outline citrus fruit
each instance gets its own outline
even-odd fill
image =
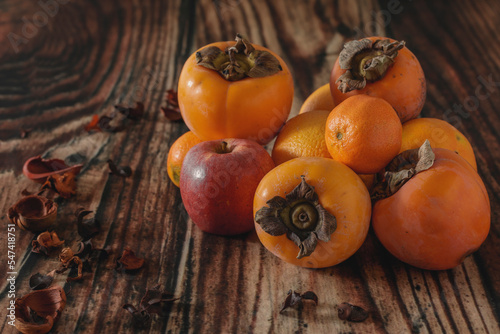
[[[400,151],[402,139],[402,127],[399,117],[389,103],[382,99],[365,95],[355,95],[347,99],[332,110],[327,119],[325,137],[327,148],[333,159],[341,162],[353,169],[356,173],[365,174],[375,173],[387,165]]]
[[[330,112],[325,110],[316,110],[301,114],[290,119],[284,126],[278,135],[272,151],[272,157],[275,164],[278,165],[286,161],[299,157],[320,157],[331,158],[325,143],[325,127],[326,121]]]
[[[190,131],[188,131],[177,139],[172,145],[169,151],[167,161],[167,171],[170,178],[175,185],[179,188],[180,177],[180,173],[183,161],[187,153],[191,148],[197,144],[203,142],[195,134]]]
[[[317,89],[305,100],[300,109],[299,114],[300,114],[314,110],[326,110],[330,111],[334,108],[334,104],[332,95],[330,89],[330,84],[328,83]]]
[[[464,158],[477,171],[477,166],[474,152],[471,145],[464,135],[453,126],[446,121],[434,118],[421,118],[408,121],[403,124],[401,153],[406,150],[418,148],[428,139],[432,148],[445,148],[454,151]]]

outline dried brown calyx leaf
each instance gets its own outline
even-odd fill
[[[343,93],[364,88],[368,82],[372,82],[383,78],[386,72],[393,64],[398,54],[398,51],[405,46],[405,41],[397,42],[399,41],[392,42],[388,39],[381,39],[374,41],[367,39],[353,40],[345,44],[343,49],[339,55],[339,61],[340,69],[348,70],[337,79],[338,89]]]
[[[66,295],[61,286],[54,286],[46,289],[38,290],[32,292],[20,298],[16,299],[15,304],[15,318],[16,316],[15,326],[19,331],[26,334],[41,333],[46,333],[50,331],[54,324],[59,318],[66,304]]]
[[[74,213],[77,218],[77,224],[78,234],[82,237],[82,241],[86,241],[92,238],[99,233],[100,229],[100,222],[94,217],[85,219],[86,216],[92,213],[92,211],[85,210],[84,208],[80,208]]]
[[[291,307],[295,305],[300,305],[302,304],[304,300],[309,300],[313,301],[317,306],[318,302],[318,298],[317,295],[313,292],[312,291],[308,291],[304,293],[299,293],[295,291],[289,290],[286,298],[282,305],[282,307],[280,311],[280,313],[282,312],[289,307]]]
[[[107,162],[110,170],[110,174],[111,174],[123,177],[128,177],[132,175],[132,169],[128,166],[118,166],[110,159],[108,159]]]
[[[182,120],[182,116],[180,110],[178,100],[178,96],[177,92],[173,89],[169,89],[166,93],[165,100],[166,98],[166,106],[164,106],[160,107],[161,110],[166,118],[171,121],[178,121]]]
[[[306,182],[304,176],[301,176],[302,180],[285,198],[278,196],[274,197],[266,203],[270,207],[263,207],[255,213],[255,220],[265,232],[273,236],[278,236],[286,233],[287,237],[295,243],[299,248],[298,259],[310,255],[315,250],[318,240],[326,242],[330,240],[330,236],[336,229],[336,217],[330,213],[319,203],[319,199],[313,187]]]
[[[69,277],[68,275],[67,281],[72,281],[81,280],[83,277],[83,263],[80,258],[80,257],[75,255],[73,251],[68,247],[62,249],[58,259],[61,261],[61,268],[56,271],[58,273],[62,273],[71,268],[76,267],[78,271],[77,275],[74,277]]]
[[[122,307],[129,312],[133,317],[134,321],[137,325],[144,326],[148,323],[151,318],[151,314],[162,314],[162,302],[172,302],[180,298],[174,298],[173,294],[160,290],[160,286],[159,284],[151,289],[147,289],[146,294],[142,297],[138,308],[131,304],[126,304]]]
[[[390,196],[397,192],[404,184],[417,174],[431,168],[434,163],[435,155],[431,147],[429,140],[426,140],[420,148],[404,151],[397,156],[386,166],[385,171],[381,180],[377,182],[372,191],[371,196],[372,200],[379,200]]]
[[[345,320],[353,322],[361,322],[367,319],[369,315],[367,311],[360,307],[349,303],[344,302],[338,306],[338,316],[341,320]]]
[[[236,34],[235,45],[222,50],[214,46],[209,46],[202,49],[196,53],[196,61],[198,65],[203,66],[209,69],[217,71],[223,78],[229,81],[237,81],[249,77],[254,78],[270,76],[282,70],[279,60],[268,51],[260,50],[256,50],[252,44],[240,34]]]
[[[50,249],[56,248],[64,244],[64,240],[60,240],[55,231],[50,232],[46,231],[39,234],[35,240],[32,240],[32,252],[37,253],[43,253],[47,256]]]
[[[76,194],[76,173],[73,169],[68,171],[61,174],[54,174],[49,176],[46,181],[41,187],[41,190],[52,190],[60,196],[64,198],[69,198]]]
[[[30,287],[32,290],[36,290],[45,289],[49,287],[52,284],[56,271],[54,270],[45,275],[43,275],[39,273],[37,273],[31,276],[29,282]]]
[[[132,271],[137,270],[143,267],[145,260],[136,256],[134,252],[128,247],[125,247],[123,251],[121,256],[116,260],[116,270],[123,270]]]
[[[23,166],[23,171],[24,175],[30,179],[39,183],[43,183],[46,182],[48,177],[54,175],[61,174],[72,171],[75,175],[78,174],[83,166],[82,164],[72,165],[74,166],[68,166],[63,160],[57,159],[42,159],[41,156],[36,156],[27,160]]]
[[[17,224],[21,229],[33,232],[38,232],[46,230],[50,227],[55,224],[57,213],[57,204],[51,200],[39,195],[30,195],[22,198],[8,210],[8,217],[11,222]]]

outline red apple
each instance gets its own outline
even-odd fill
[[[180,189],[183,202],[187,212],[195,224],[205,232],[221,235],[233,235],[248,232],[254,228],[253,211],[253,198],[257,187],[262,178],[274,167],[273,160],[265,149],[256,142],[245,139],[226,139],[222,140],[206,141],[198,144],[191,148],[185,157],[180,174]]]

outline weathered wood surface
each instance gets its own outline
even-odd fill
[[[61,1],[56,12],[48,16],[36,1],[8,0],[0,2],[0,218],[2,229],[0,235],[1,333],[16,333],[4,316],[9,300],[7,293],[7,210],[21,195],[22,189],[35,190],[37,186],[21,174],[22,163],[34,154],[65,159],[70,163],[85,163],[78,180],[78,195],[70,200],[60,200],[57,231],[69,246],[78,240],[73,212],[81,206],[94,211],[103,225],[94,245],[112,250],[109,258],[101,258],[80,283],[73,283],[65,310],[52,333],[136,333],[123,303],[138,304],[146,288],[158,284],[181,298],[168,307],[165,318],[155,316],[145,332],[202,333],[385,333],[469,333],[499,333],[500,307],[500,199],[500,143],[499,138],[500,40],[497,33],[500,16],[500,1],[407,1],[384,3],[369,1],[262,1],[250,0],[194,1]],[[246,33],[253,42],[267,46],[285,58],[294,75],[296,90],[292,114],[296,113],[305,97],[328,80],[330,69],[345,40],[374,34],[403,39],[420,60],[427,77],[428,97],[422,115],[447,119],[469,138],[476,152],[479,173],[484,180],[491,200],[492,224],[490,235],[481,249],[454,270],[435,272],[414,269],[389,256],[371,232],[362,248],[350,259],[336,267],[313,271],[286,264],[264,250],[254,233],[241,237],[227,238],[204,234],[191,223],[182,206],[179,191],[167,178],[166,161],[169,146],[186,130],[185,124],[168,122],[159,111],[166,90],[175,86],[182,64],[196,48],[214,41],[232,39],[236,31]],[[117,103],[130,104],[137,100],[145,101],[146,117],[119,133],[87,133],[83,129],[93,114],[100,113]],[[29,277],[36,272],[47,273],[58,266],[57,258],[30,253],[31,233],[16,230],[16,297],[29,293]],[[314,290],[319,296],[319,306],[278,312],[288,290]],[[148,260],[145,268],[134,275],[115,272],[115,259],[126,245]],[[347,323],[336,318],[336,306],[345,300],[371,310],[369,319],[362,323]],[[107,159],[132,166],[134,176],[125,179],[108,174]],[[24,25],[37,19],[39,27],[32,31]],[[20,139],[20,129],[33,129],[27,138]],[[12,45],[9,32],[23,38]],[[56,281],[64,285],[65,275],[59,275]]]

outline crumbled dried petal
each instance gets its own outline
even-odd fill
[[[349,303],[344,302],[338,306],[338,316],[341,320],[345,320],[355,322],[361,322],[367,319],[369,315],[367,311],[360,307]]]
[[[42,183],[46,182],[47,178],[52,175],[58,174],[62,174],[66,172],[72,171],[75,175],[79,173],[83,165],[81,164],[69,166],[62,160],[58,159],[42,159],[41,156],[36,156],[27,160],[23,166],[23,171],[24,175],[32,180],[37,182]]]
[[[101,129],[99,126],[99,116],[96,114],[94,114],[90,122],[86,125],[84,129],[88,132],[93,131],[91,130],[101,131]]]
[[[60,240],[55,231],[50,232],[46,231],[37,236],[36,240],[32,240],[32,251],[36,253],[43,253],[47,255],[49,250],[53,248],[56,248],[64,244],[64,240]]]
[[[116,268],[118,270],[124,269],[125,270],[137,270],[143,267],[145,260],[137,257],[133,251],[129,248],[125,247],[121,256],[117,259],[117,263]]]
[[[47,289],[52,283],[54,278],[55,273],[55,269],[46,275],[43,275],[39,273],[37,273],[31,276],[29,282],[30,288],[33,290]]]
[[[56,272],[62,273],[69,269],[73,267],[77,267],[77,277],[67,277],[67,281],[71,281],[80,280],[83,278],[83,263],[79,257],[74,255],[73,251],[67,247],[62,249],[59,258],[61,262],[61,268]]]
[[[291,307],[298,304],[300,305],[302,304],[304,300],[309,300],[313,301],[317,306],[318,302],[318,298],[317,295],[313,292],[312,291],[308,291],[302,294],[295,291],[289,290],[286,298],[282,305],[282,307],[280,311],[280,313],[284,311],[286,308]]]
[[[134,120],[139,120],[143,117],[144,111],[144,104],[141,102],[136,102],[136,106],[134,107],[125,107],[120,105],[116,105],[115,108],[129,119]]]
[[[118,166],[110,159],[107,161],[110,171],[111,174],[123,177],[129,177],[132,173],[132,171],[130,167],[128,166]]]
[[[38,232],[46,230],[50,227],[55,224],[57,213],[57,204],[43,196],[34,195],[30,195],[22,198],[8,210],[8,217],[11,222],[17,224],[21,229],[33,232]]]
[[[84,219],[89,214],[93,212],[86,210],[83,208],[79,208],[76,212],[78,233],[82,238],[82,242],[90,239],[99,233],[100,229],[100,223],[95,217]]]
[[[180,112],[178,101],[178,95],[176,91],[172,89],[169,89],[166,94],[166,100],[167,106],[165,107],[160,107],[166,118],[171,121],[175,121],[182,120],[182,116]]]
[[[27,138],[32,130],[31,128],[29,129],[22,129],[24,128],[20,129],[20,138],[22,139]]]
[[[64,198],[69,198],[76,194],[76,174],[74,170],[69,170],[69,171],[59,174],[50,175],[47,179],[45,183],[42,185],[41,190],[46,189],[52,190]]]
[[[46,289],[38,290],[32,292],[20,298],[16,299],[15,304],[15,315],[16,317],[15,326],[20,332],[28,334],[37,333],[45,333],[49,332],[53,325],[59,318],[66,304],[66,295],[61,286],[54,286]]]

